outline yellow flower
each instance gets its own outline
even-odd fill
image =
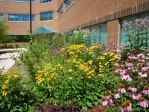
[[[3,84],[2,89],[6,89],[6,85],[4,85]]]
[[[92,78],[90,77],[92,76],[87,76],[88,79]]]
[[[101,76],[101,74],[98,74],[98,76]]]
[[[51,91],[52,87],[53,86],[48,86],[49,91]]]
[[[6,90],[5,92],[4,90],[2,93],[2,96],[6,96],[7,94]]]
[[[93,62],[94,61],[90,60],[87,62],[91,65]]]
[[[69,77],[69,80],[72,80],[72,77]]]
[[[6,84],[10,81],[7,80],[6,79],[4,83]]]
[[[73,70],[72,69],[68,69],[68,72],[73,72]]]
[[[103,85],[105,82],[102,82]]]
[[[9,72],[4,72],[4,76],[5,75],[9,74]]]
[[[14,77],[17,78],[18,76],[18,74],[14,74]]]

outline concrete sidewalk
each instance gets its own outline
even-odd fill
[[[15,50],[17,49],[6,49],[0,50],[0,52],[7,52],[9,53],[5,53],[0,55],[0,69],[2,69],[2,73],[6,72],[7,71],[15,64],[15,60],[12,59],[12,57],[16,57],[15,58],[19,57],[19,55],[17,51],[18,50],[22,50],[20,49],[25,50],[24,48],[22,49],[23,48],[19,49]],[[9,52],[12,51],[14,52]]]

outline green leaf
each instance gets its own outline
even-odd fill
[[[86,103],[88,107],[92,107],[92,103],[87,101]]]
[[[88,108],[84,106],[82,108],[83,110],[87,110]]]

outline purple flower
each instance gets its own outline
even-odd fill
[[[126,82],[132,81],[132,79],[126,71],[123,76],[122,74],[121,76],[122,80],[128,81]]]
[[[133,65],[133,64],[128,58],[125,62],[125,65],[128,67],[132,67]]]
[[[126,86],[124,84],[120,84],[119,92],[120,91],[122,93],[126,93],[126,91],[124,87]]]
[[[101,100],[102,102],[103,107],[104,106],[108,105],[108,102],[106,98],[104,96]]]
[[[137,87],[136,89],[133,85],[131,86],[127,89],[133,91],[131,92],[136,92],[137,91]]]
[[[148,71],[149,67],[147,66],[143,66],[142,69],[142,71]]]
[[[131,55],[127,58],[131,59],[136,60],[140,59],[139,58],[139,56],[137,55]]]
[[[139,101],[140,99],[140,102],[138,103],[141,107],[146,108],[148,107],[148,103],[144,97],[140,97]]]
[[[119,67],[121,65],[119,63],[115,63],[114,66]]]
[[[143,92],[145,95],[149,95],[149,87],[148,86],[144,86],[142,94]]]
[[[140,85],[148,84],[146,83],[148,82],[144,79],[142,79],[140,83]]]
[[[130,112],[132,109],[132,105],[130,101],[131,100],[127,100],[121,105],[120,110],[121,108],[121,112]]]
[[[144,71],[138,73],[141,78],[146,78],[148,74]]]
[[[116,99],[120,98],[120,96],[118,90],[114,90],[114,98]]]
[[[144,54],[140,53],[139,55],[138,53],[138,57],[141,59],[145,59],[145,58]]]
[[[140,94],[133,94],[132,97],[134,100],[138,100],[140,98]]]

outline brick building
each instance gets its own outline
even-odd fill
[[[88,29],[91,31],[94,29],[98,32],[99,38],[99,42],[103,41],[101,40],[106,40],[107,44],[110,45],[112,44],[110,42],[114,41],[115,42],[115,46],[118,46],[126,40],[126,38],[123,31],[122,30],[122,24],[124,20],[129,20],[127,21],[133,20],[137,18],[143,18],[147,16],[149,16],[149,0],[32,0],[32,25],[33,31],[40,27],[41,26],[46,26],[56,31],[57,32],[65,32],[72,31],[79,28]],[[10,27],[9,30],[9,34],[12,35],[27,35],[29,30],[30,30],[30,24],[29,20],[30,8],[29,0],[0,0],[0,16],[3,16],[6,20],[7,25]]]

